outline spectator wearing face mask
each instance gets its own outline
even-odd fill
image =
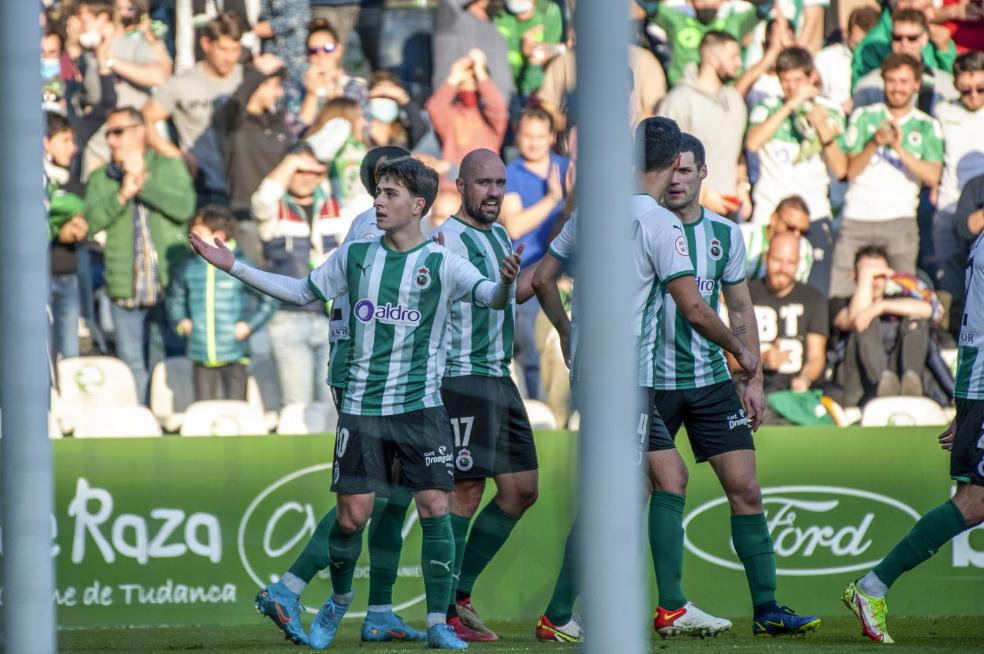
[[[488,75],[485,54],[474,48],[469,55],[455,62],[447,79],[428,101],[426,107],[441,145],[441,158],[451,165],[451,170],[456,171],[464,156],[470,151],[481,148],[495,152],[500,151],[508,125],[508,105]]]
[[[415,147],[429,130],[429,126],[422,113],[420,105],[406,92],[395,74],[383,70],[374,72],[370,80],[368,111],[368,138],[370,147],[395,146],[409,150]]]
[[[328,101],[319,113],[318,118],[305,135],[308,140],[323,130],[334,131],[341,124],[341,142],[328,157],[319,152],[323,163],[327,164],[332,196],[337,203],[343,217],[352,218],[371,206],[372,200],[367,197],[360,175],[361,163],[367,152],[364,136],[366,132],[366,121],[359,104],[354,100],[344,97],[337,97]]]

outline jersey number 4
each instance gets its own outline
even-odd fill
[[[455,447],[467,447],[470,441],[474,421],[474,417],[463,417],[461,418],[451,418],[450,420],[454,433]]]

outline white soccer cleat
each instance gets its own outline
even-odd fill
[[[659,635],[664,638],[680,635],[685,635],[702,638],[716,636],[731,629],[733,624],[725,619],[715,617],[701,610],[690,601],[684,606],[675,610],[669,611],[658,606],[654,620],[654,628]]]

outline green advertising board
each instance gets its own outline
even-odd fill
[[[65,440],[53,442],[56,468],[56,509],[52,521],[52,556],[56,561],[58,621],[64,627],[248,623],[260,620],[251,606],[256,590],[285,571],[334,500],[330,493],[332,437],[322,436]],[[879,560],[917,519],[951,493],[946,454],[938,449],[934,429],[900,428],[875,429],[763,429],[757,437],[759,477],[777,554],[780,601],[802,612],[837,613],[840,588]],[[535,620],[549,598],[576,505],[576,436],[563,432],[537,434],[541,471],[540,498],[475,586],[475,601],[488,618]],[[730,544],[729,507],[708,465],[692,466],[686,513],[685,591],[694,602],[714,614],[740,617],[751,614],[744,574]],[[984,530],[967,532],[897,584],[892,595],[893,614],[984,614]],[[407,535],[393,603],[410,619],[423,618],[423,588],[419,563],[420,531],[412,506],[403,532]],[[368,556],[365,550],[356,575],[356,618],[364,608],[368,584]],[[302,598],[316,609],[330,590],[328,579],[318,576]],[[640,542],[639,553],[651,570],[648,549]],[[692,461],[685,437],[680,438],[685,460]],[[636,502],[642,519],[641,495],[623,501]]]

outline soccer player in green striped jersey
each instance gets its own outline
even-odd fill
[[[756,477],[752,434],[760,419],[746,415],[745,406],[764,407],[761,370],[747,381],[743,406],[729,373],[725,355],[718,346],[706,340],[679,314],[673,296],[664,297],[660,342],[654,361],[655,407],[666,423],[667,432],[650,455],[650,472],[654,488],[650,503],[650,544],[655,565],[660,598],[655,627],[660,634],[688,633],[687,616],[691,607],[681,587],[684,533],[682,523],[688,471],[672,440],[682,425],[686,427],[697,462],[709,461],[727,495],[732,512],[731,529],[735,549],[745,568],[754,608],[753,634],[772,636],[815,630],[820,621],[814,616],[799,616],[775,602],[776,578],[775,558]],[[745,254],[741,233],[737,225],[699,205],[701,183],[707,174],[703,144],[693,136],[685,133],[677,168],[662,201],[680,219],[696,274],[693,281],[704,302],[717,312],[724,292],[732,331],[750,350],[759,351],[758,330],[745,276]]]
[[[447,363],[441,393],[455,433],[455,489],[451,499],[451,521],[455,538],[457,593],[448,612],[448,623],[464,641],[497,641],[497,635],[484,625],[471,603],[471,591],[478,577],[505,542],[516,524],[538,495],[538,464],[533,434],[523,401],[510,373],[513,348],[514,306],[502,312],[484,309],[463,301],[452,305]],[[464,156],[456,186],[463,200],[459,209],[440,229],[446,248],[467,259],[490,279],[498,280],[497,262],[512,252],[511,240],[498,219],[506,184],[505,165],[496,153],[482,148]],[[468,535],[469,523],[478,510],[488,478],[495,479],[497,494],[478,514]]]
[[[928,559],[957,535],[984,522],[984,350],[984,237],[979,236],[970,249],[965,277],[965,305],[959,338],[957,371],[955,391],[956,417],[939,437],[941,447],[950,452],[950,476],[958,485],[953,497],[925,514],[875,568],[845,588],[841,600],[859,619],[863,635],[876,642],[894,643],[886,629],[887,605],[885,597],[889,589],[900,576]]]
[[[419,223],[436,196],[438,174],[413,158],[381,162],[376,168],[377,190],[375,204],[377,224],[386,233],[381,240],[349,242],[303,280],[262,272],[239,263],[219,240],[214,247],[191,236],[192,248],[212,264],[281,301],[304,304],[349,292],[351,345],[348,356],[349,372],[336,438],[332,489],[337,495],[337,516],[329,538],[333,592],[310,625],[310,645],[318,649],[329,646],[352,599],[352,580],[362,545],[362,532],[371,512],[375,493],[389,488],[393,461],[400,460],[402,481],[413,490],[423,532],[422,559],[427,608],[428,647],[446,649],[468,648],[446,624],[445,612],[451,596],[454,544],[448,512],[449,495],[453,487],[453,434],[439,391],[444,359],[443,342],[452,302],[469,299],[478,305],[502,310],[508,306],[519,267],[520,250],[502,260],[499,283],[486,279],[472,264],[422,236]]]

